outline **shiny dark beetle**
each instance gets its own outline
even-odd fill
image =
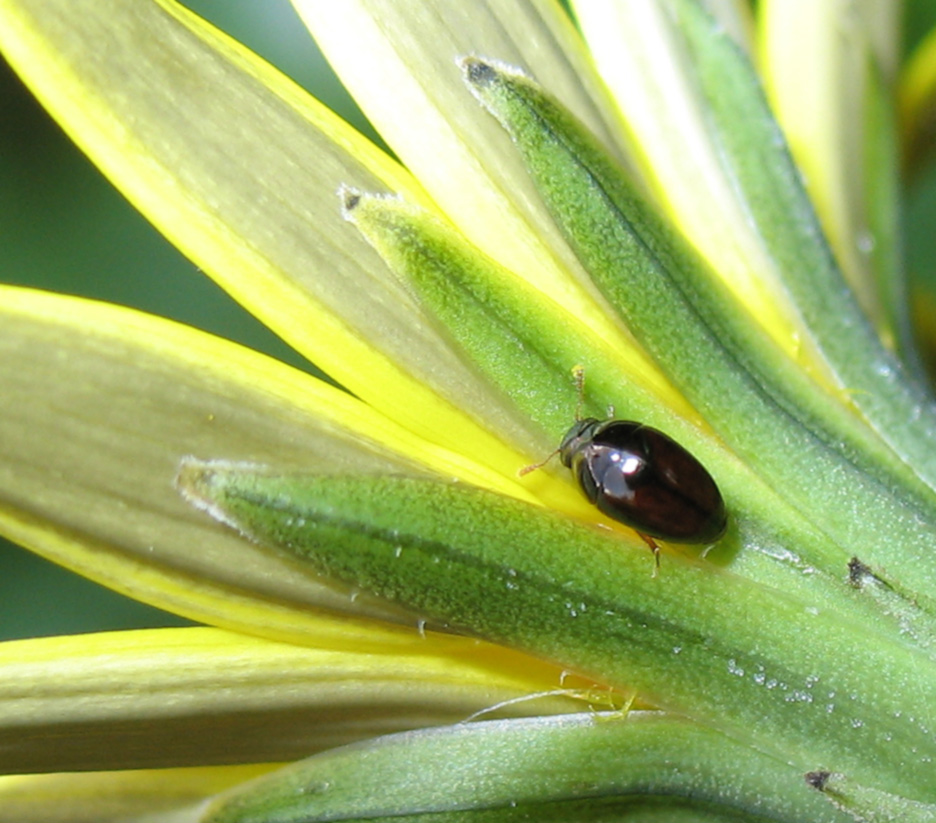
[[[722,497],[712,477],[696,458],[674,440],[654,428],[630,421],[585,418],[576,421],[562,440],[558,452],[562,463],[570,468],[586,497],[605,515],[636,530],[653,551],[659,566],[659,549],[652,538],[659,538],[668,542],[688,544],[713,543],[724,534],[728,521]]]

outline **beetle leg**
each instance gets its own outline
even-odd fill
[[[653,576],[656,576],[657,571],[660,567],[660,548],[654,539],[650,536],[638,531],[637,533],[648,546],[654,555],[655,561],[655,566]]]

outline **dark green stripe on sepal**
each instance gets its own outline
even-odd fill
[[[595,283],[660,367],[740,458],[844,551],[859,555],[878,569],[885,569],[889,584],[936,614],[936,514],[915,488],[881,483],[821,440],[778,404],[724,344],[732,310],[730,301],[713,300],[704,290],[715,287],[699,261],[623,177],[619,168],[574,118],[525,76],[474,58],[463,61],[470,87],[510,133],[543,198]]]
[[[638,820],[679,821],[773,821],[777,823],[854,823],[851,815],[838,811],[808,787],[796,769],[684,719],[650,711],[629,714],[589,714],[478,723],[400,734],[332,751],[295,764],[214,800],[202,823],[312,823],[337,820],[450,821],[454,823],[509,823],[534,820],[549,823],[607,823]]]
[[[655,578],[649,553],[607,531],[583,525],[530,505],[463,484],[392,476],[275,476],[250,467],[188,460],[177,481],[188,499],[269,549],[285,551],[307,562],[311,570],[353,590],[367,592],[405,606],[414,616],[536,654],[608,684],[633,688],[656,704],[732,734],[806,772],[824,764],[879,789],[923,801],[932,790],[932,757],[936,755],[936,662],[904,646],[900,638],[718,570],[711,565],[672,555]]]
[[[612,406],[617,417],[637,420],[665,431],[692,452],[714,474],[728,504],[733,528],[708,559],[721,564],[746,549],[762,557],[747,557],[741,574],[783,590],[798,591],[807,586],[812,603],[868,620],[878,617],[867,598],[856,598],[846,582],[846,570],[853,553],[830,542],[708,432],[648,390],[622,366],[620,355],[549,299],[470,245],[449,223],[396,197],[345,190],[341,193],[346,216],[360,230],[452,342],[453,348],[523,415],[548,434],[538,453],[544,456],[559,443],[573,419],[573,410],[601,419]],[[915,638],[925,638],[936,632],[913,602],[903,601],[898,618],[901,626],[916,625]],[[584,367],[584,395],[582,408],[570,374],[575,365]],[[817,571],[804,579],[802,567],[807,563]],[[549,468],[572,478],[556,461]],[[776,550],[780,534],[787,548]],[[894,611],[879,604],[884,615]]]
[[[705,103],[709,126],[716,136],[721,156],[768,251],[777,264],[787,293],[833,373],[875,431],[931,489],[936,487],[936,412],[931,395],[915,381],[895,355],[886,349],[852,293],[834,259],[801,178],[767,102],[751,60],[695,0],[669,0]],[[879,87],[881,82],[870,69],[869,126],[872,141],[867,145],[870,182],[882,186],[866,193],[870,203],[878,275],[890,284],[880,292],[885,307],[890,303],[898,336],[907,319],[897,318],[888,291],[903,277],[893,249],[896,202],[894,144],[887,131]],[[793,398],[801,406],[808,399],[798,392]],[[762,380],[772,380],[767,370],[759,372]]]

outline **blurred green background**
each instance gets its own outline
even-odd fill
[[[29,95],[4,62],[0,63],[0,281],[98,298],[171,317],[261,350],[304,369],[304,361],[227,297],[148,225],[96,171]],[[184,625],[181,619],[121,597],[0,539],[0,639],[146,626]],[[255,50],[372,137],[372,130],[327,67],[287,0],[189,0],[188,6]],[[936,291],[936,164],[932,163],[906,191],[908,263],[911,274],[931,292]],[[908,49],[936,22],[936,0],[910,1],[905,22]]]

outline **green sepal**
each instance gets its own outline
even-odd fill
[[[816,771],[806,775],[807,784],[818,791],[836,808],[847,814],[857,823],[932,823],[936,818],[936,803],[915,801],[873,788],[857,785],[845,775],[826,771]]]
[[[774,821],[778,823],[854,823],[850,815],[834,809],[806,785],[801,774],[790,766],[686,720],[654,712],[628,714],[584,714],[514,721],[491,721],[395,735],[317,755],[220,796],[209,807],[200,823],[313,823],[336,820],[450,821],[496,823],[536,820],[551,823],[634,821],[635,806],[655,800],[657,810],[674,812],[664,820]]]
[[[601,418],[611,406],[619,417],[639,420],[669,433],[696,455],[717,478],[735,523],[740,525],[709,556],[716,563],[736,556],[743,546],[763,556],[746,558],[744,567],[734,566],[740,575],[793,592],[805,583],[810,587],[809,596],[843,613],[855,612],[857,619],[877,619],[860,608],[869,604],[843,594],[849,553],[829,547],[829,541],[806,522],[707,432],[652,393],[622,365],[619,355],[543,295],[468,244],[449,224],[399,198],[345,190],[341,193],[345,212],[440,327],[464,357],[524,415],[550,434],[541,448],[544,454],[557,445],[572,419],[571,410]],[[894,594],[894,602],[878,603],[884,615],[894,616],[897,607],[899,626],[906,626],[909,618],[919,627],[913,636],[927,639],[936,629],[928,629],[916,605]],[[817,572],[806,581],[788,551],[776,552],[778,523],[785,542],[808,555]],[[576,364],[584,366],[585,382],[581,405],[569,373]]]
[[[792,158],[766,100],[751,60],[694,0],[670,0],[691,57],[712,130],[716,131],[722,156],[765,245],[781,271],[784,288],[838,382],[877,434],[931,489],[936,488],[936,413],[932,399],[881,341],[838,268]],[[749,362],[761,380],[776,386],[770,371]],[[893,218],[881,212],[879,203],[874,228],[880,231]],[[868,197],[893,198],[892,184]],[[800,407],[810,399],[798,391],[792,396]],[[813,422],[821,426],[825,417],[820,406]],[[885,246],[894,239],[885,235],[873,238]],[[876,179],[891,172],[879,169]],[[882,273],[890,268],[882,257]]]
[[[936,663],[868,623],[862,624],[682,556],[671,555],[655,577],[650,555],[612,533],[464,484],[393,476],[278,476],[246,466],[189,460],[180,472],[179,486],[191,501],[268,548],[289,552],[350,592],[364,591],[401,604],[420,618],[536,654],[603,682],[632,688],[656,704],[721,729],[805,771],[830,764],[860,783],[923,800],[932,789],[931,758],[936,752],[931,730],[936,724]]]
[[[930,489],[849,409],[829,396],[751,320],[748,308],[739,302],[703,261],[645,199],[616,163],[566,110],[528,79],[502,67],[477,60],[464,61],[468,84],[511,134],[541,192],[586,269],[609,302],[674,383],[705,416],[723,415],[722,427],[743,416],[743,408],[724,402],[737,396],[739,386],[757,389],[819,436],[824,443],[887,482],[906,486],[936,510]],[[734,371],[740,380],[730,380]]]
[[[730,303],[717,297],[715,281],[702,271],[700,262],[629,184],[618,167],[574,119],[532,81],[519,74],[473,58],[462,61],[470,87],[510,133],[540,191],[592,279],[663,370],[734,451],[797,510],[846,553],[859,556],[887,576],[889,584],[936,615],[936,532],[929,524],[936,519],[932,500],[903,473],[901,491],[896,491],[893,460],[885,464],[879,449],[867,455],[862,467],[890,477],[886,484],[877,480],[811,432],[777,402],[721,342],[732,337],[722,320],[731,316]],[[821,566],[824,560],[807,555]]]
[[[609,384],[617,383],[616,397],[626,415],[642,418],[663,404],[620,368],[607,375],[614,357],[601,342],[556,306],[552,301],[467,243],[450,224],[398,198],[344,190],[342,194],[344,214],[353,222],[449,337],[467,361],[504,394],[523,417],[534,423],[541,439],[539,449],[552,448],[567,430],[580,403],[571,374],[577,365],[586,369],[590,395],[580,411],[599,418],[606,413],[598,398],[607,397]]]
[[[862,593],[864,601],[870,600],[876,605],[880,612],[902,636],[913,641],[915,645],[926,650],[931,657],[936,656],[936,626],[930,616],[921,611],[917,603],[892,589],[885,581],[881,579],[856,556],[849,561],[849,584]]]
[[[898,124],[892,92],[880,68],[868,60],[864,107],[863,181],[863,210],[867,217],[869,237],[872,241],[869,255],[875,298],[881,317],[878,325],[884,329],[883,338],[895,349],[909,371],[919,383],[928,380],[915,339],[910,311],[911,305],[900,228],[903,224]]]

